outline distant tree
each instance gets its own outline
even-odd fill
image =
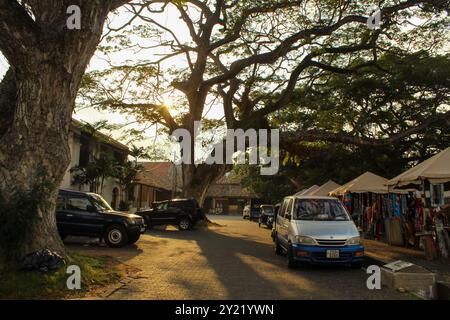
[[[248,165],[238,165],[234,167],[234,171],[241,177],[241,187],[251,190],[253,194],[255,194],[257,198],[262,199],[266,202],[271,204],[275,204],[281,201],[285,196],[292,195],[301,186],[294,180],[289,179],[296,179],[296,176],[286,174],[286,167],[282,167],[278,174],[273,176],[262,176],[260,173],[260,169],[258,166]]]
[[[89,191],[102,194],[104,185],[106,179],[110,177],[114,177],[118,170],[119,165],[112,159],[106,155],[103,154],[98,157],[93,157],[86,166],[76,166],[70,170],[72,174],[73,180],[73,184],[80,186],[87,185],[91,186]]]
[[[143,166],[133,161],[127,161],[124,163],[118,164],[114,167],[114,171],[113,175],[121,187],[122,193],[122,199],[130,199],[129,192],[131,192],[132,188],[136,183],[137,176],[139,172],[143,169]]]
[[[130,157],[131,155],[134,159],[134,162],[137,166],[139,159],[148,159],[150,156],[147,149],[143,147],[137,147],[136,145],[132,144],[130,150]]]

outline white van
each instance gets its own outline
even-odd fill
[[[302,263],[325,264],[349,264],[353,267],[360,268],[364,258],[364,248],[361,244],[358,230],[345,208],[337,198],[316,196],[291,196],[284,199],[276,219],[275,234],[275,250],[276,254],[286,253],[288,267],[294,267]]]

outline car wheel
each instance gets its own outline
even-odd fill
[[[129,238],[128,243],[129,244],[133,244],[139,240],[140,236],[140,234],[136,234],[138,235],[135,235]]]
[[[283,248],[281,247],[277,238],[277,235],[275,235],[275,254],[278,255],[282,255],[283,251]]]
[[[180,230],[186,230],[190,229],[191,225],[191,221],[189,219],[185,218],[184,218],[179,221],[178,226]]]
[[[128,236],[125,230],[122,226],[118,225],[112,225],[107,228],[105,232],[104,239],[106,244],[110,247],[121,247],[128,243]]]
[[[297,264],[293,257],[293,250],[291,246],[290,244],[286,254],[287,260],[287,264],[288,268],[296,268],[297,266]]]
[[[362,267],[362,262],[354,262],[352,263],[351,264],[351,268],[356,269],[361,269]]]

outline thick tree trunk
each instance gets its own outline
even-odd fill
[[[211,165],[203,164],[196,166],[192,164],[184,164],[183,167],[183,192],[185,197],[191,198],[195,198],[199,202],[200,206],[203,206],[209,189],[212,184],[225,174],[227,167],[226,165]]]
[[[105,19],[110,9],[110,2],[83,2],[83,15],[82,30],[66,31],[65,27],[66,7],[62,1],[59,6],[45,7],[49,3],[35,2],[36,23],[40,23],[41,34],[35,35],[35,40],[39,45],[30,48],[17,59],[7,50],[6,55],[11,65],[11,69],[0,86],[0,260],[17,260],[29,253],[44,249],[49,249],[65,256],[65,250],[57,231],[55,215],[55,205],[57,193],[65,172],[70,162],[70,152],[68,144],[68,135],[77,92],[86,67],[93,54],[100,39]],[[14,44],[3,43],[1,48],[14,48]],[[11,27],[19,30],[20,26],[13,25],[14,21],[9,21]]]
[[[19,258],[25,254],[44,248],[63,253],[63,246],[57,234],[54,211],[56,194],[60,183],[69,164],[70,152],[68,145],[68,134],[73,103],[76,93],[76,87],[71,87],[70,82],[66,80],[64,75],[50,67],[43,65],[40,74],[23,74],[10,81],[15,81],[16,91],[15,111],[6,130],[0,138],[0,195],[2,203],[2,220],[0,240],[4,247],[6,256]]]

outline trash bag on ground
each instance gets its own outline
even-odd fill
[[[24,257],[21,264],[21,269],[28,271],[36,271],[47,272],[50,270],[55,270],[60,268],[64,266],[65,262],[64,258],[57,253],[46,249],[32,253],[31,253]]]

